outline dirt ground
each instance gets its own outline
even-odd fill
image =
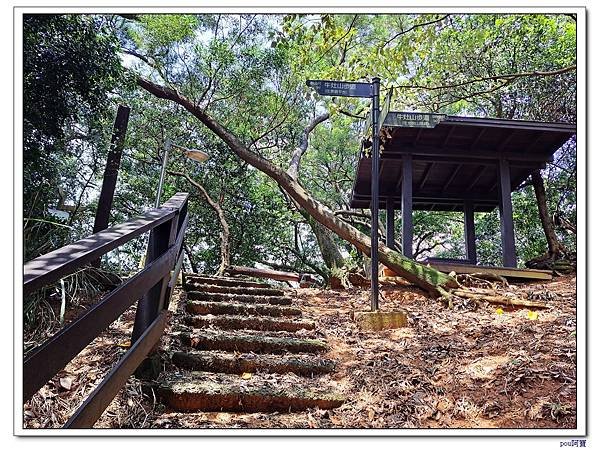
[[[326,356],[339,361],[338,371],[320,380],[335,385],[349,400],[336,410],[312,410],[296,413],[180,413],[169,410],[156,401],[151,391],[143,390],[140,382],[131,378],[96,424],[100,428],[555,428],[576,428],[576,278],[568,275],[549,282],[512,285],[511,289],[526,293],[530,298],[547,303],[550,309],[537,309],[537,316],[526,308],[500,308],[496,305],[455,304],[449,308],[410,286],[382,288],[381,310],[389,311],[401,308],[407,311],[410,322],[406,328],[376,332],[361,332],[352,319],[353,311],[369,310],[369,289],[335,290],[299,289],[293,304],[302,308],[304,317],[317,321],[316,337],[326,339],[332,348]],[[135,310],[131,308],[25,405],[24,427],[29,428],[59,428],[126,350]],[[177,330],[184,292],[176,290],[173,301],[176,313],[168,330]],[[175,339],[165,336],[161,345],[165,369],[170,368],[166,356],[178,346]]]

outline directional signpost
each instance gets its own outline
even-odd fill
[[[433,128],[446,118],[445,114],[410,112],[391,112],[383,119],[381,121],[383,125],[391,127],[426,128]]]
[[[379,131],[381,127],[379,123],[379,101],[380,79],[375,76],[371,83],[359,82],[349,82],[330,80],[307,80],[306,84],[316,90],[320,95],[350,97],[372,98],[371,118],[372,126],[372,150],[371,155],[372,159],[371,190],[371,311],[378,311],[378,226],[379,204]],[[387,112],[391,101],[391,90],[386,100]]]

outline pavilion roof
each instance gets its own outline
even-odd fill
[[[402,154],[411,154],[413,162],[413,208],[423,210],[462,211],[464,200],[472,200],[476,211],[490,211],[498,205],[498,161],[502,158],[509,162],[512,190],[516,189],[534,170],[542,168],[553,159],[553,154],[576,133],[576,125],[572,124],[486,118],[451,116],[438,116],[439,123],[433,127],[401,126],[404,112],[390,112],[386,117],[381,132],[380,185],[380,207],[385,207],[386,200],[391,197],[399,208],[401,197]],[[363,148],[357,167],[350,207],[355,208],[370,208],[371,159]]]

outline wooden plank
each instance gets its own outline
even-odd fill
[[[547,270],[523,269],[504,267],[486,266],[463,264],[453,264],[437,262],[429,262],[430,265],[440,271],[446,273],[454,272],[458,274],[489,273],[502,276],[508,278],[527,279],[548,280],[552,280],[552,272]]]
[[[108,294],[99,302],[89,309],[79,318],[60,331],[54,336],[28,354],[24,362],[23,373],[23,390],[24,402],[36,392],[53,376],[61,369],[129,307],[148,290],[148,286],[154,285],[167,274],[173,266],[177,254],[174,245],[171,249],[140,272]]]
[[[168,319],[168,311],[163,311],[159,315],[115,366],[96,389],[90,394],[64,426],[64,428],[91,428],[111,402],[127,380],[160,339],[162,335]]]

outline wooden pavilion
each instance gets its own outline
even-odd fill
[[[534,170],[544,168],[547,163],[552,161],[554,152],[577,132],[574,124],[453,116],[419,113],[389,112],[384,119],[380,134],[381,144],[379,178],[379,207],[386,210],[386,244],[392,248],[394,244],[394,212],[400,208],[402,216],[402,251],[405,256],[413,258],[413,210],[452,211],[464,211],[466,264],[477,264],[474,222],[474,212],[490,212],[499,206],[501,225],[503,267],[517,267],[511,194]],[[371,201],[371,160],[368,149],[363,147],[357,168],[351,201],[351,208],[369,208]]]

